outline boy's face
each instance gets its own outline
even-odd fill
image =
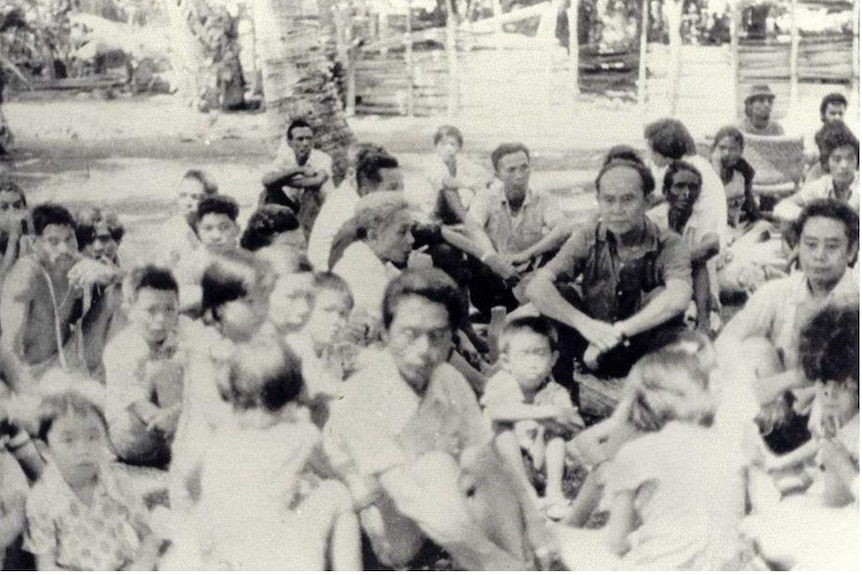
[[[397,369],[404,380],[419,393],[424,393],[432,374],[436,368],[447,360],[452,344],[453,333],[448,311],[444,305],[416,295],[405,297],[396,303],[393,319],[387,331],[387,349],[395,361]]]
[[[331,289],[327,289],[318,293],[314,301],[313,307],[306,326],[313,343],[320,345],[326,345],[332,343],[337,335],[346,327],[350,311],[350,307],[347,296],[339,291]]]
[[[859,411],[858,383],[848,378],[847,380],[840,382],[834,380],[820,381],[816,383],[817,398],[821,406],[823,416],[835,418],[840,425],[844,425],[854,417]]]
[[[278,279],[269,298],[269,316],[272,323],[281,330],[294,331],[302,327],[308,320],[312,312],[312,308],[314,304],[313,277],[311,273],[298,273],[284,276]]]
[[[550,374],[552,367],[556,360],[557,353],[552,350],[549,340],[545,336],[529,330],[520,330],[507,335],[507,344],[502,356],[504,370],[512,374],[523,390],[534,391],[540,387]]]
[[[217,253],[221,253],[235,248],[237,244],[237,240],[239,233],[239,229],[236,223],[225,214],[215,213],[208,213],[203,216],[198,225],[198,235],[202,244],[212,251]]]
[[[839,122],[843,121],[844,115],[847,107],[840,103],[835,102],[827,104],[827,105],[823,115],[823,121],[826,123]]]
[[[45,264],[50,268],[57,271],[68,271],[78,259],[78,246],[74,230],[71,226],[54,224],[49,224],[44,229],[41,235],[37,236],[35,243],[37,251]]]
[[[158,290],[146,287],[139,290],[130,311],[130,318],[148,343],[155,344],[163,342],[176,327],[179,315],[177,294],[169,290]]]
[[[69,413],[62,415],[54,421],[46,438],[49,452],[53,461],[63,477],[71,487],[83,487],[95,481],[98,477],[100,464],[105,460],[107,453],[107,444],[102,420],[91,410],[83,414]]]
[[[186,216],[191,215],[196,211],[198,203],[205,194],[203,184],[197,180],[192,178],[183,178],[179,185],[177,193],[177,201],[179,207]]]
[[[439,155],[444,159],[450,159],[455,157],[460,150],[460,145],[457,139],[453,136],[444,136],[436,145],[436,149]]]
[[[857,159],[855,149],[851,146],[843,146],[833,150],[828,159],[828,164],[829,172],[832,177],[834,182],[843,185],[849,185],[855,177],[857,163]]]

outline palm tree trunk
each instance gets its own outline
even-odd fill
[[[304,118],[314,127],[317,146],[332,156],[335,184],[339,184],[346,168],[346,149],[355,139],[346,119],[321,39],[329,33],[321,30],[320,14],[303,11],[303,6],[309,4],[300,0],[254,0],[254,19],[257,44],[262,68],[264,94],[271,140],[274,144],[285,137],[286,128],[293,119]]]

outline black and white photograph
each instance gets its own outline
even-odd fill
[[[860,571],[859,0],[1,0],[0,5],[0,569],[120,571]]]

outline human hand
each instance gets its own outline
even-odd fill
[[[594,345],[590,344],[587,348],[584,353],[583,360],[584,365],[589,369],[595,371],[598,367],[598,363],[602,352]]]
[[[514,267],[529,263],[531,258],[528,253],[522,252],[517,252],[519,253],[502,254],[503,259]]]
[[[592,352],[597,360],[599,355],[612,349],[618,345],[622,340],[622,334],[619,328],[614,325],[601,321],[589,319],[580,331],[581,335],[591,344],[590,347],[595,347],[598,353]],[[588,354],[585,351],[585,359]]]
[[[180,414],[180,410],[174,407],[159,410],[157,414],[151,418],[147,425],[147,430],[161,435],[167,439],[171,439],[174,435],[176,431]]]
[[[410,271],[429,269],[433,268],[433,261],[431,256],[424,252],[416,250],[411,252],[408,257],[407,267]]]
[[[118,277],[118,272],[117,268],[89,258],[85,258],[79,260],[69,271],[67,276],[71,284],[81,288],[92,285],[108,285],[114,282]]]

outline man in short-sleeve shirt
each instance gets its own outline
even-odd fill
[[[540,312],[561,323],[559,347],[561,354],[554,371],[555,378],[562,384],[573,388],[572,361],[576,358],[582,361],[585,367],[601,375],[616,377],[624,376],[637,359],[649,351],[667,343],[683,329],[682,316],[692,296],[690,256],[680,237],[672,232],[662,232],[646,216],[646,196],[655,188],[654,180],[645,166],[624,160],[614,160],[602,168],[596,182],[599,204],[599,217],[575,232],[552,261],[539,271],[527,289],[527,295]],[[572,282],[581,278],[581,293],[563,295],[554,282]]]

